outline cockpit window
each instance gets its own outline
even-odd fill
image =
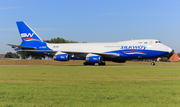
[[[156,41],[155,43],[162,43],[160,41]]]

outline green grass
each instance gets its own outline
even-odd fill
[[[105,67],[97,66],[33,66],[0,66],[0,106],[9,107],[25,106],[26,107],[45,107],[43,106],[52,107],[58,106],[61,107],[110,107],[114,106],[119,107],[165,107],[180,106],[180,67],[176,66],[153,66],[155,67],[149,66],[139,67],[131,66],[103,66]]]

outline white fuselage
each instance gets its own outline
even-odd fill
[[[141,50],[151,50],[167,52],[171,52],[172,50],[172,49],[165,45],[161,43],[160,44],[158,40],[150,39],[144,39],[140,40],[134,40],[126,41],[111,43],[62,43],[54,44],[48,43],[47,46],[51,49],[58,52],[62,51],[66,51],[83,52],[95,52],[102,53],[111,51],[120,50],[132,49]]]

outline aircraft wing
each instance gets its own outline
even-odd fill
[[[102,53],[88,52],[83,52],[69,51],[61,51],[61,52],[69,54],[94,54],[99,55],[103,57],[111,57],[109,58],[119,57],[120,55],[116,53]]]
[[[94,54],[99,55],[103,57],[109,57],[110,58],[119,57],[120,55],[116,53],[102,53],[88,52],[84,52],[70,51],[61,51],[61,52],[69,54]],[[35,52],[43,52],[51,54],[54,54],[58,52],[59,51],[45,50],[35,50],[37,48],[27,47],[16,45],[7,44],[7,45],[16,47],[20,48],[19,47],[23,48],[23,49],[18,51],[22,51]],[[23,50],[24,48],[26,50]],[[30,50],[28,50],[29,48]],[[32,48],[33,50],[31,50]]]
[[[109,58],[119,57],[120,55],[116,53],[91,53],[94,54],[99,55],[103,57],[111,57]]]
[[[25,49],[37,49],[34,47],[28,47],[17,45],[7,44],[7,45],[20,48]]]
[[[45,50],[20,50],[18,51],[22,51],[35,52],[39,52],[52,53],[56,53],[58,51]]]

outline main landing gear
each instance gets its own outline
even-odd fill
[[[84,62],[83,65],[95,65],[95,63],[88,62]]]
[[[105,62],[100,62],[102,63],[98,63],[99,66],[106,65]]]
[[[88,62],[84,62],[83,65],[90,65],[94,66],[95,64],[96,63]],[[100,66],[107,65],[104,63],[106,62],[102,62],[97,64]]]

